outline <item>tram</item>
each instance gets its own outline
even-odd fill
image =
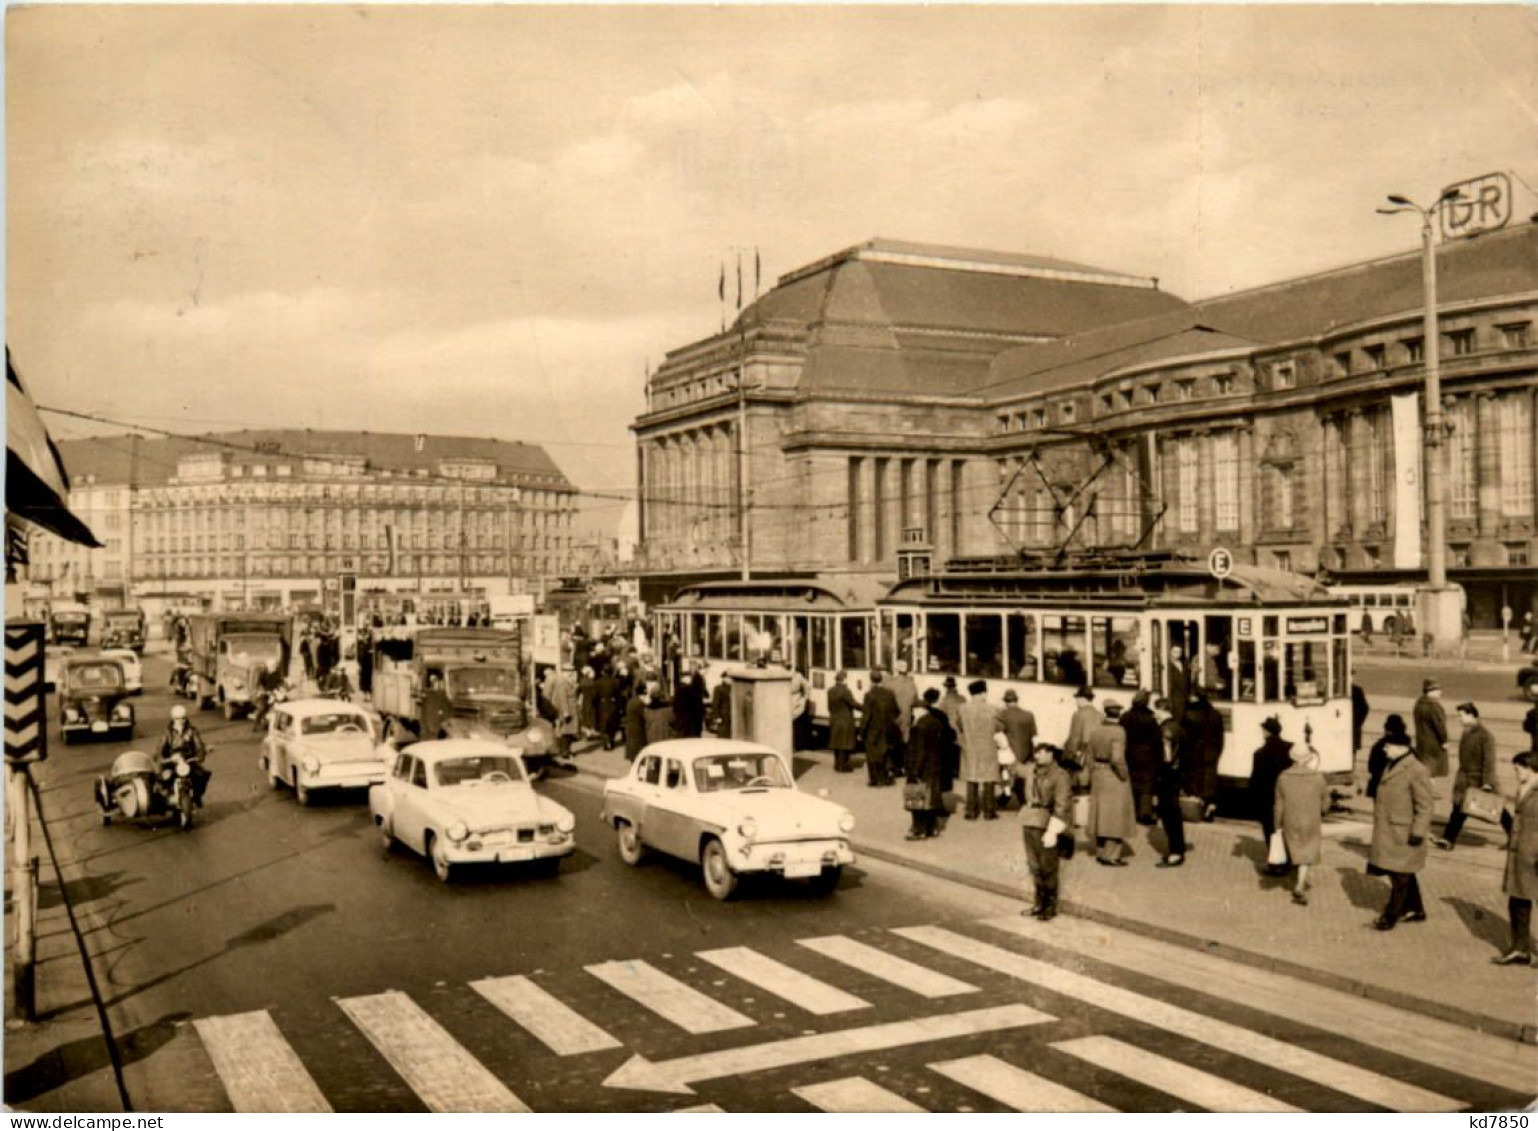
[[[1349,603],[1309,578],[1276,569],[1236,564],[1220,579],[1204,566],[1163,554],[1138,558],[1081,563],[1069,568],[1005,568],[981,564],[900,582],[878,601],[878,663],[885,668],[906,659],[921,690],[954,676],[962,692],[973,679],[988,680],[988,699],[998,703],[1009,688],[1035,717],[1041,735],[1059,741],[1067,735],[1078,688],[1088,683],[1100,702],[1115,700],[1127,707],[1140,687],[1167,698],[1173,687],[1203,688],[1223,717],[1227,735],[1217,772],[1227,785],[1248,781],[1264,718],[1277,715],[1286,739],[1296,744],[1308,737],[1321,756],[1320,769],[1333,786],[1352,783]]]

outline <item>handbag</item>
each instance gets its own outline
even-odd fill
[[[1280,867],[1288,864],[1288,854],[1283,834],[1281,830],[1272,831],[1270,839],[1267,860],[1268,865]]]
[[[925,782],[905,782],[903,793],[903,802],[905,810],[912,811],[928,810],[929,806],[929,788]]]
[[[1497,793],[1470,788],[1465,794],[1461,807],[1464,813],[1490,823],[1499,823],[1504,809],[1504,799]]]

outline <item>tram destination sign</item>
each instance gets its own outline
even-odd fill
[[[1327,634],[1329,630],[1329,616],[1309,616],[1307,617],[1287,617],[1285,623],[1286,632],[1290,635],[1308,635]]]

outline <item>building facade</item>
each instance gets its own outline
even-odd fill
[[[895,549],[904,530],[921,529],[940,559],[1083,546],[1146,546],[1202,554],[1224,545],[1242,560],[1357,581],[1424,578],[1425,507],[1420,440],[1424,376],[1419,253],[1397,256],[1190,304],[1111,272],[984,253],[905,247],[902,272],[892,276],[891,243],[874,241],[787,276],[729,331],[672,353],[651,384],[651,410],[635,423],[643,515],[638,560],[653,600],[684,581],[740,569],[745,514],[755,572],[796,576],[855,572],[895,578]],[[1535,609],[1534,455],[1538,381],[1538,227],[1530,223],[1439,247],[1441,366],[1447,423],[1449,577],[1465,587],[1475,625],[1498,627],[1502,608]],[[1017,282],[982,298],[973,275],[1013,269]],[[748,489],[735,474],[735,427],[746,418]],[[814,302],[801,289],[820,279]]]
[[[319,602],[343,572],[357,573],[360,593],[446,595],[476,598],[520,592],[541,593],[571,569],[576,490],[541,448],[527,444],[456,437],[286,430],[229,433],[192,439],[97,438],[60,444],[72,477],[71,500],[107,546],[90,552],[42,533],[33,537],[24,590],[29,606],[55,599],[140,604],[153,613],[167,607],[212,609],[281,607]]]

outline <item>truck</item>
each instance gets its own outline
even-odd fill
[[[196,682],[193,696],[203,710],[219,704],[227,720],[253,708],[259,669],[287,672],[290,661],[293,635],[293,620],[284,614],[240,613],[194,614],[188,621],[192,677]]]
[[[520,628],[400,626],[383,629],[375,639],[370,692],[374,710],[380,715],[392,741],[450,738],[477,738],[501,741],[520,751],[532,776],[543,777],[552,760],[556,737],[548,723],[536,718],[529,698],[532,693],[528,656]]]
[[[146,618],[141,608],[106,611],[103,616],[102,643],[103,648],[116,647],[128,648],[141,655],[144,651],[146,638]]]

